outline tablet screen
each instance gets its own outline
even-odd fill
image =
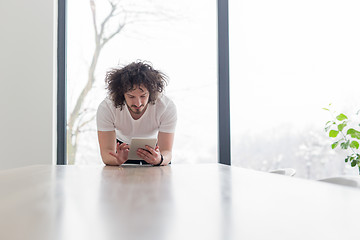
[[[146,145],[151,146],[149,147],[155,148],[157,142],[157,138],[132,138],[130,145],[130,151],[129,149],[128,159],[131,160],[142,160],[136,153],[137,149],[140,148],[146,149]]]

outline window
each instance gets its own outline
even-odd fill
[[[260,0],[239,2],[233,0],[229,2],[230,28],[230,61],[232,165],[267,171],[273,169],[284,167],[296,168],[298,177],[317,179],[340,174],[357,174],[357,170],[344,163],[344,152],[330,149],[331,141],[323,129],[326,122],[331,118],[330,113],[321,109],[332,103],[335,110],[352,115],[360,108],[358,93],[360,74],[358,67],[360,63],[360,33],[356,30],[360,21],[359,11],[360,5],[357,1],[346,1],[342,2],[321,0],[309,1],[285,1],[281,0],[271,1]]]
[[[105,74],[109,69],[118,65],[123,65],[139,59],[150,61],[156,69],[160,69],[169,76],[170,81],[165,93],[176,102],[178,113],[178,122],[175,138],[173,163],[190,163],[217,162],[217,30],[216,1],[192,1],[158,0],[154,1],[144,0],[135,2],[130,0],[118,2],[123,4],[115,7],[114,13],[105,24],[104,37],[108,38],[120,28],[119,32],[112,37],[97,53],[94,36],[93,13],[96,12],[97,29],[100,33],[101,25],[111,11],[111,5],[106,1],[68,1],[67,11],[67,120],[68,137],[67,141],[68,159],[68,164],[102,164],[98,146],[95,119],[96,108],[106,95],[104,80]],[[95,67],[91,63],[98,54]],[[90,77],[93,81],[86,87]]]

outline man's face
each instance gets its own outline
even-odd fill
[[[125,93],[124,98],[125,96],[125,101],[127,106],[130,111],[131,112],[135,114],[142,114],[146,109],[149,99],[149,93],[147,89],[142,85],[138,86],[134,86],[134,88],[129,91]]]

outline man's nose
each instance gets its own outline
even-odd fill
[[[137,107],[141,106],[141,102],[140,98],[135,100],[135,104]]]

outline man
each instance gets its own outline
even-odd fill
[[[166,165],[171,162],[175,128],[177,119],[176,107],[172,101],[163,94],[164,88],[167,83],[167,77],[161,72],[154,69],[150,64],[143,62],[134,62],[120,69],[113,69],[106,74],[106,83],[109,96],[104,100],[100,104],[97,111],[97,121],[98,137],[101,156],[104,163],[108,165],[121,165],[125,163],[150,164],[155,166]],[[132,137],[157,137],[158,140],[157,145],[154,149],[148,146],[146,150],[142,149],[137,149],[137,154],[142,160],[128,160],[129,144]]]

